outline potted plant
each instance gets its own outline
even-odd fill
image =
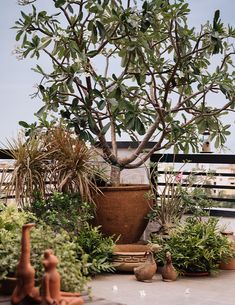
[[[224,144],[230,126],[222,124],[220,118],[222,114],[234,108],[234,76],[231,71],[233,50],[228,41],[229,37],[234,37],[235,33],[233,27],[225,27],[221,21],[219,11],[215,12],[213,22],[202,25],[199,32],[188,26],[187,17],[190,11],[186,1],[164,1],[146,0],[136,6],[134,1],[115,1],[103,0],[73,1],[59,0],[51,1],[52,14],[37,9],[35,0],[26,1],[22,4],[33,3],[31,13],[21,11],[22,16],[16,23],[14,27],[17,31],[16,41],[20,41],[20,46],[16,48],[15,52],[19,58],[46,56],[52,64],[42,68],[38,63],[33,70],[43,76],[34,95],[40,97],[44,104],[38,113],[38,117],[46,112],[53,111],[59,114],[68,127],[74,129],[78,136],[95,144],[98,140],[102,158],[111,166],[111,184],[116,187],[120,182],[120,174],[123,169],[134,169],[144,164],[152,153],[174,146],[176,152],[180,150],[187,152],[191,147],[193,151],[199,150],[199,134],[206,130],[210,131],[217,147]],[[121,157],[118,153],[117,140],[124,135],[138,146],[127,156]],[[207,96],[219,92],[223,93],[220,104],[208,103]],[[212,57],[218,53],[221,57],[221,63],[217,68],[211,64]],[[123,218],[124,210],[120,203],[124,199],[119,199],[118,209],[123,211],[121,216],[112,217],[112,219]],[[148,141],[155,141],[153,147],[144,154]],[[136,209],[139,213],[143,208],[135,208],[136,197],[131,206],[131,214]],[[22,122],[22,125],[28,129],[36,129],[35,125]],[[116,228],[125,226],[130,218],[127,218],[124,224],[116,223]],[[134,224],[131,228],[127,226],[128,231],[134,230]],[[118,197],[119,188],[114,197]],[[127,194],[122,197],[132,197]],[[110,205],[112,200],[108,200]]]
[[[155,222],[158,226],[156,233],[167,236],[171,229],[175,228],[185,214],[190,213],[196,216],[204,216],[208,214],[208,208],[210,208],[212,204],[212,200],[209,200],[204,188],[205,184],[209,183],[210,179],[214,177],[211,174],[201,170],[200,171],[193,169],[184,173],[187,163],[184,163],[177,171],[175,168],[175,164],[165,167],[163,171],[159,170],[160,166],[158,163],[152,165],[152,171],[150,179],[151,183],[151,190],[148,195],[153,201],[153,206],[148,216],[151,222]]]
[[[169,238],[163,241],[157,236],[153,237],[153,242],[160,242],[163,247],[160,254],[158,252],[157,260],[162,263],[166,251],[170,251],[172,255],[172,259],[175,267],[181,274],[198,275],[210,274],[210,273],[219,271],[219,265],[221,261],[227,261],[235,255],[232,244],[227,238],[220,233],[218,226],[219,219],[210,217],[206,220],[203,220],[196,217],[189,217],[184,224],[182,224],[169,233]]]

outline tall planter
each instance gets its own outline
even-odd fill
[[[101,231],[106,236],[110,236],[114,235],[116,237],[120,236],[117,243],[122,244],[139,242],[138,241],[146,228],[148,221],[146,217],[149,212],[153,202],[146,198],[146,194],[151,188],[147,185],[123,185],[116,187],[101,187],[100,189],[102,193],[97,195],[94,200],[96,204],[96,208],[95,225],[101,225]]]

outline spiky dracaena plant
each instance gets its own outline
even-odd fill
[[[78,139],[73,133],[61,127],[57,127],[49,129],[47,136],[47,149],[50,154],[51,162],[50,166],[51,168],[51,180],[55,190],[68,193],[79,193],[84,200],[88,201],[92,201],[92,192],[96,192],[98,190],[94,182],[94,176],[98,174],[93,161],[95,157],[94,151],[83,141]]]
[[[27,140],[22,134],[19,134],[17,138],[7,142],[8,153],[15,161],[12,174],[9,182],[6,187],[6,192],[8,196],[14,194],[17,203],[23,206],[27,202],[32,202],[34,199],[34,195],[35,191],[39,192],[44,197],[46,193],[46,182],[48,178],[49,169],[48,164],[48,160],[50,152],[46,148],[46,144],[43,137],[37,137],[33,136]]]

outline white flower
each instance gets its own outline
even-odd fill
[[[117,292],[118,290],[118,289],[117,285],[113,285],[112,288],[113,292]]]
[[[223,30],[225,34],[225,35],[229,35],[229,29],[226,27],[224,27]]]
[[[73,139],[76,140],[77,140],[77,135],[74,133],[69,136]]]
[[[80,58],[77,58],[73,61],[77,64],[80,65],[81,63],[81,59]]]
[[[15,55],[16,59],[18,60],[22,60],[24,58],[23,53],[23,51],[19,45],[15,45],[14,49],[12,50],[12,54]]]
[[[56,42],[60,41],[60,36],[55,36],[54,35],[53,40]]]
[[[141,290],[139,291],[140,297],[145,297],[146,295],[146,294],[145,290]]]
[[[91,143],[87,140],[85,143],[85,144],[87,148],[87,149],[91,149]]]
[[[69,36],[69,34],[64,30],[58,29],[57,31],[57,35],[61,36],[59,37],[68,38]]]
[[[32,3],[36,1],[37,0],[18,0],[18,5],[24,6]]]
[[[190,288],[187,288],[187,290],[186,288],[184,293],[186,294],[190,294],[191,292]]]
[[[159,21],[163,20],[163,16],[159,13],[157,14],[157,18]]]
[[[182,78],[186,75],[181,71],[180,71],[179,76],[181,78]]]

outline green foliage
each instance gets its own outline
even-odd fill
[[[39,64],[33,69],[43,77],[35,95],[40,97],[44,104],[38,115],[50,111],[58,113],[69,128],[73,128],[80,137],[94,143],[99,140],[104,159],[122,169],[126,167],[137,167],[146,160],[137,161],[144,148],[150,139],[157,141],[153,151],[157,151],[174,146],[175,152],[181,151],[188,152],[191,148],[193,152],[199,151],[199,134],[209,129],[218,146],[224,145],[229,130],[223,126],[220,115],[234,109],[234,78],[232,57],[234,52],[231,42],[235,35],[235,30],[230,26],[226,27],[220,20],[220,12],[216,11],[213,20],[201,26],[200,30],[189,27],[187,18],[190,11],[186,0],[167,1],[155,0],[139,1],[137,7],[134,1],[112,1],[79,1],[51,0],[53,14],[38,10],[33,4],[31,13],[21,12],[21,17],[15,24],[14,28],[17,32],[16,39],[21,45],[16,51],[21,58],[47,56],[53,64],[43,68]],[[114,152],[117,133],[120,137],[123,133],[128,134],[131,140],[141,143],[138,149],[128,157],[118,158]],[[207,95],[222,93],[220,104],[208,102]],[[113,150],[107,144],[105,135],[111,131]],[[219,56],[221,64],[215,67],[212,60],[214,55]],[[22,123],[28,128],[36,129],[35,125]],[[112,67],[116,67],[115,74]]]
[[[36,280],[39,285],[43,271],[42,262],[42,255],[45,249],[52,248],[60,261],[58,269],[62,277],[62,289],[66,291],[80,291],[84,289],[87,282],[86,273],[86,257],[80,254],[80,259],[77,258],[77,244],[72,240],[70,235],[66,231],[54,232],[49,226],[42,222],[31,230],[31,262],[36,271]],[[8,207],[2,209],[0,213],[0,279],[1,279],[8,275],[14,275],[18,261],[20,252],[21,228],[24,223],[31,222],[35,217],[30,213],[19,211],[14,207]]]
[[[87,268],[88,273],[92,275],[103,272],[111,272],[115,270],[112,264],[112,259],[114,243],[111,237],[103,237],[98,227],[93,227],[88,224],[86,224],[80,231],[76,239],[76,241],[80,248],[80,255],[85,254],[88,263]]]
[[[83,223],[92,219],[94,211],[93,210],[92,205],[82,201],[81,197],[79,193],[72,194],[55,192],[51,196],[44,200],[45,199],[40,198],[40,194],[35,200],[28,208],[28,210],[35,214],[37,218],[43,221],[53,228],[56,231],[60,231],[60,229],[64,229],[68,232],[78,233]]]
[[[152,243],[160,243],[163,247],[161,251],[156,255],[156,259],[159,263],[163,263],[164,256],[166,251],[170,251],[172,255],[173,264],[180,273],[191,272],[217,272],[221,261],[227,261],[235,255],[231,241],[220,233],[218,227],[218,219],[212,218],[203,221],[198,218],[193,217],[191,218],[187,218],[186,223],[179,226],[174,230],[170,232],[169,238],[164,240],[155,235],[152,239]]]
[[[38,131],[32,134],[29,138],[19,135],[18,138],[8,142],[7,149],[9,150],[9,154],[15,161],[12,174],[6,180],[6,194],[14,195],[17,203],[22,206],[36,200],[35,195],[39,193],[42,198],[46,198],[47,196],[55,191],[69,193],[79,193],[82,199],[88,202],[92,202],[92,194],[99,191],[95,182],[95,177],[102,177],[94,163],[96,156],[94,151],[89,144],[80,139],[73,133],[62,126],[51,126],[47,131],[43,130]]]

